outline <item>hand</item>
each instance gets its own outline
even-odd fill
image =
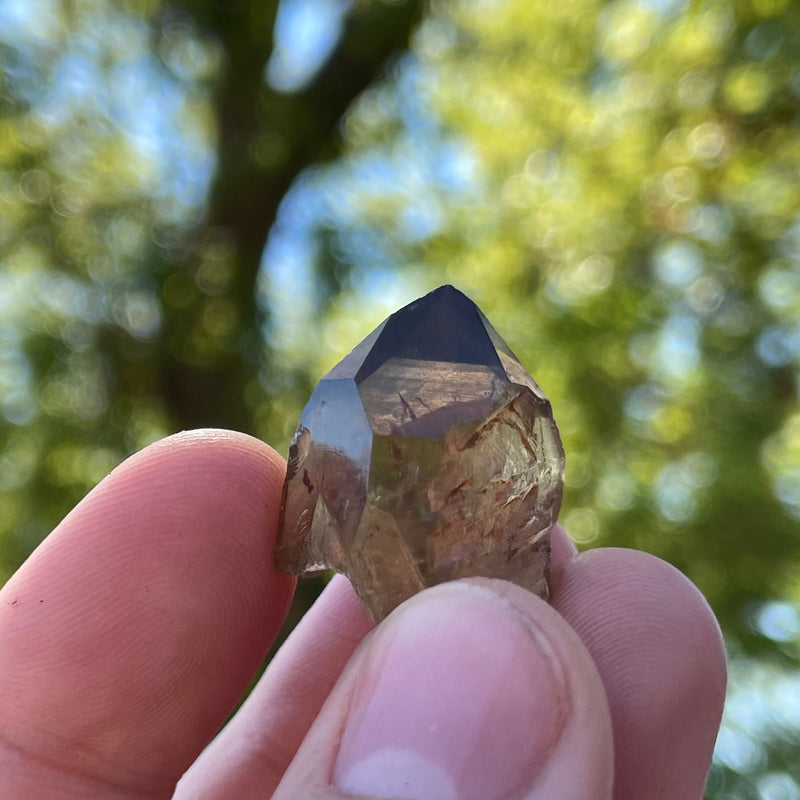
[[[0,797],[4,800],[151,800],[173,796],[178,800],[331,800],[349,796],[430,800],[490,800],[503,797],[556,800],[699,800],[721,713],[725,681],[724,653],[716,620],[696,588],[666,563],[632,550],[600,549],[577,556],[562,530],[555,531],[551,605],[508,583],[489,580],[459,581],[424,591],[403,605],[374,631],[346,579],[336,577],[295,630],[235,718],[203,752],[256,672],[289,606],[296,581],[275,571],[272,559],[285,463],[266,445],[240,434],[200,430],[165,439],[127,460],[81,502],[0,592]]]

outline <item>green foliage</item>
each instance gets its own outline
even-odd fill
[[[363,199],[357,183],[350,198],[361,213],[356,224],[388,231],[398,263],[414,263],[424,285],[452,279],[481,302],[554,400],[569,456],[566,521],[580,542],[629,544],[658,553],[689,573],[733,627],[745,606],[758,599],[790,591],[800,544],[797,442],[797,329],[800,300],[796,116],[800,107],[795,44],[800,40],[800,14],[794,9],[762,4],[697,3],[675,12],[633,2],[507,2],[491,3],[436,4],[414,38],[415,86],[446,132],[464,142],[476,161],[470,192],[443,197],[436,231],[419,242],[402,238],[401,217],[417,199],[392,190]],[[404,139],[414,137],[399,113],[376,112],[368,101],[352,110],[347,125],[351,161],[363,162],[366,152],[391,160]]]
[[[0,582],[12,572],[63,514],[122,457],[170,431],[207,424],[248,430],[284,450],[301,406],[318,376],[396,306],[449,280],[475,298],[552,399],[567,452],[567,488],[562,519],[580,544],[642,547],[678,565],[701,587],[721,619],[742,680],[760,685],[773,713],[782,704],[777,689],[797,665],[800,537],[800,183],[800,6],[785,0],[652,0],[434,0],[422,16],[420,2],[354,2],[338,45],[316,75],[295,91],[280,91],[264,80],[279,4],[249,0],[227,3],[80,0],[42,3],[39,13],[0,31]],[[759,730],[733,703],[709,792],[721,800],[767,794],[776,773],[800,776],[792,751],[800,737],[776,723]],[[764,622],[783,612],[783,629]]]

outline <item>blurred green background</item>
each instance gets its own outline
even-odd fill
[[[707,795],[715,800],[800,800],[800,36],[800,5],[788,0],[341,0],[0,0],[0,584],[7,578],[74,503],[125,456],[169,432],[200,426],[231,427],[262,437],[284,453],[301,408],[319,376],[392,310],[444,282],[453,282],[477,302],[552,399],[568,457],[562,520],[581,547],[622,544],[656,553],[685,571],[706,594],[722,622],[731,659],[732,686]]]

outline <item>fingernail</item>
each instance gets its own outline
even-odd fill
[[[497,800],[530,785],[546,762],[565,725],[569,704],[564,672],[544,636],[527,617],[490,589],[476,584],[457,582],[439,586],[405,603],[376,630],[354,690],[332,779],[337,789],[345,793],[408,800]]]

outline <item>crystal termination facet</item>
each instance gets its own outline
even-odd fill
[[[548,399],[474,303],[452,286],[443,286],[394,313],[321,379],[303,412],[291,447],[284,491],[277,558],[279,569],[296,574],[332,569],[347,575],[375,621],[379,621],[401,602],[423,588],[459,577],[482,576],[508,579],[546,598],[551,529],[556,520],[562,497],[564,453]]]

